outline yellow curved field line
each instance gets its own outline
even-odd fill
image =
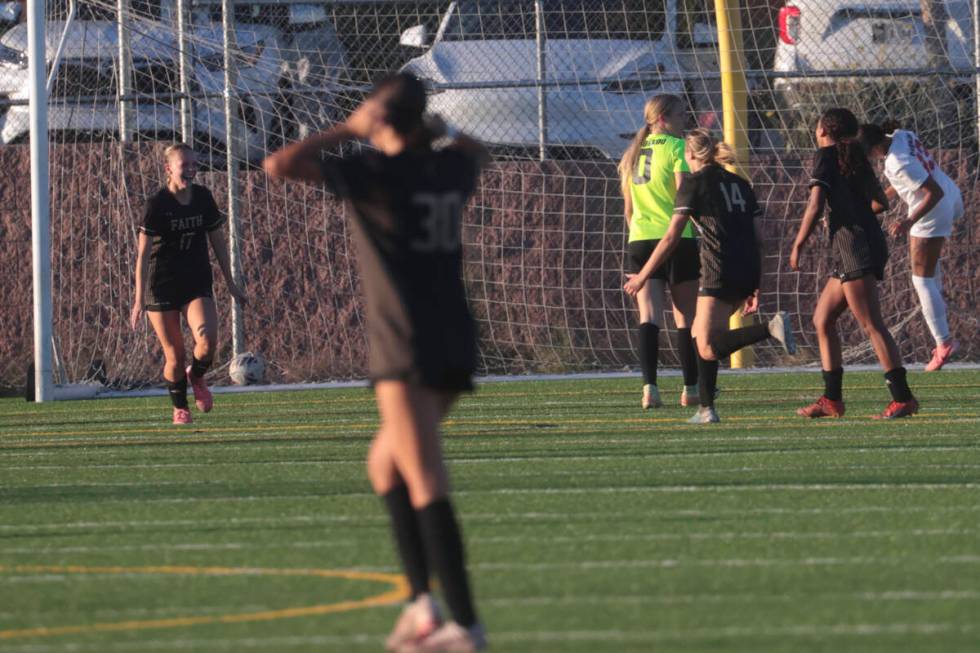
[[[229,576],[241,575],[254,576],[299,576],[368,581],[389,584],[392,588],[383,593],[362,599],[327,604],[245,613],[210,616],[192,616],[153,620],[135,620],[118,622],[8,630],[0,630],[0,640],[88,633],[173,628],[209,624],[255,622],[338,613],[392,604],[406,599],[409,594],[407,583],[403,576],[392,574],[338,570],[173,566],[118,567],[17,565],[13,566],[0,566],[0,573],[114,574],[155,574]]]

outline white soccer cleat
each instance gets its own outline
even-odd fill
[[[791,324],[789,312],[783,311],[778,311],[771,319],[768,324],[768,328],[770,335],[776,339],[783,347],[785,352],[791,355],[796,353],[796,346]]]
[[[442,617],[438,606],[429,594],[421,594],[413,601],[405,605],[392,631],[386,640],[385,647],[387,651],[400,651],[404,646],[417,644],[437,630],[442,624]]]
[[[647,384],[643,386],[643,395],[641,404],[643,409],[658,408],[664,407],[660,395],[657,385]]]
[[[690,424],[701,424],[716,423],[720,422],[720,418],[713,407],[700,407],[698,411],[693,416],[686,421]]]
[[[398,653],[435,653],[439,652],[454,653],[473,653],[487,649],[487,642],[485,630],[481,624],[475,624],[468,629],[451,620],[424,639],[415,643],[410,643],[398,649]]]
[[[699,387],[696,384],[691,386],[685,386],[682,392],[680,403],[680,405],[685,407],[699,405],[700,401]],[[713,398],[717,400],[722,390],[716,386],[713,392]]]

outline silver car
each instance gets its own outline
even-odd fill
[[[117,96],[118,39],[116,25],[111,21],[75,21],[70,24],[49,99],[47,128],[52,132],[68,132],[82,139],[120,133],[120,119]],[[180,129],[177,43],[174,31],[157,25],[135,24],[131,34],[133,109],[133,129],[145,138],[173,140]],[[235,31],[240,52],[238,76],[240,115],[244,124],[245,157],[250,161],[259,161],[266,151],[265,139],[283,64],[276,31],[268,27],[252,26]],[[225,147],[226,135],[222,94],[224,69],[221,50],[222,36],[220,24],[194,29],[192,40],[192,90],[195,139],[222,151]],[[0,97],[13,101],[0,121],[0,139],[4,143],[26,142],[29,135],[27,49],[27,25],[19,24],[0,37],[3,55],[0,59]],[[51,64],[64,28],[63,21],[50,21],[46,30],[46,58]]]
[[[619,158],[643,120],[643,107],[648,97],[660,93],[684,94],[682,76],[671,48],[663,2],[634,0],[604,3],[600,0],[550,0],[544,4],[547,145],[550,153]],[[460,128],[491,145],[531,150],[539,143],[539,105],[536,78],[537,56],[534,1],[530,0],[461,0],[450,3],[430,46],[422,25],[403,32],[401,44],[429,48],[422,56],[412,59],[402,68],[424,80],[430,88],[429,108]]]

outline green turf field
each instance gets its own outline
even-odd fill
[[[881,423],[866,418],[888,401],[880,374],[856,372],[845,377],[848,417],[837,421],[803,421],[792,412],[819,393],[820,374],[721,375],[720,424],[696,427],[682,423],[694,410],[676,407],[679,379],[663,379],[662,392],[672,407],[652,413],[639,410],[639,381],[618,379],[488,384],[460,403],[448,422],[446,443],[480,609],[495,651],[936,652],[980,651],[980,372],[959,370],[910,377],[924,410],[913,419]],[[216,411],[181,429],[170,427],[167,398],[66,402],[42,407],[14,399],[0,400],[0,652],[9,653],[151,651],[377,651],[395,616],[400,588],[386,520],[365,479],[363,460],[376,420],[370,393],[358,389],[216,396]]]

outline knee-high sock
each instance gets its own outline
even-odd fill
[[[713,407],[715,391],[719,366],[718,360],[707,360],[701,357],[699,353],[695,350],[697,356],[698,376],[698,381],[700,404],[703,407]]]
[[[394,539],[403,569],[409,581],[412,601],[421,594],[429,592],[429,569],[417,515],[410,501],[408,489],[403,483],[390,490],[382,497],[389,514]]]
[[[938,263],[937,266],[936,275],[932,277],[926,277],[912,276],[912,282],[918,296],[922,311],[928,327],[937,344],[946,343],[950,338],[947,316],[946,304],[942,295],[942,279]]]
[[[187,394],[187,379],[185,374],[181,371],[179,371],[180,376],[179,380],[174,382],[167,381],[168,390],[172,403],[175,408],[184,409],[188,409]]]
[[[449,500],[445,498],[436,500],[417,512],[421,532],[430,563],[438,576],[444,597],[455,621],[464,627],[471,627],[477,621],[465,565],[465,558],[462,537]]]
[[[643,323],[638,326],[639,355],[642,372],[645,385],[657,385],[658,360],[659,354],[659,327],[652,323]]]
[[[682,370],[684,385],[689,387],[697,384],[699,376],[699,368],[690,328],[678,328],[675,337],[675,341]]]
[[[204,376],[212,364],[212,360],[200,360],[192,356],[191,373],[192,376],[199,379],[204,377]]]
[[[761,341],[771,337],[766,324],[756,324],[720,333],[712,341],[712,346],[718,359],[723,358],[744,347]]]

